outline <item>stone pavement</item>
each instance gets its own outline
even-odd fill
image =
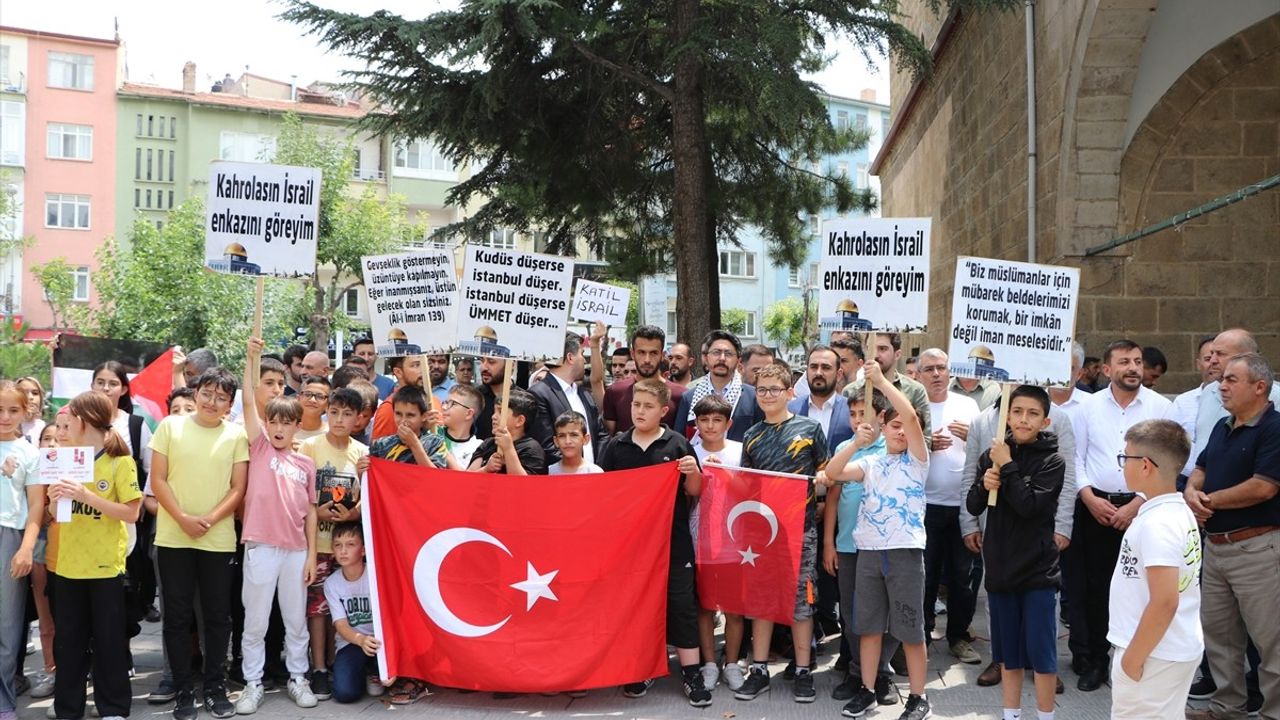
[[[463,694],[450,690],[438,690],[411,706],[393,707],[373,698],[351,706],[325,701],[313,710],[299,710],[282,691],[271,691],[256,717],[262,720],[307,720],[385,717],[389,720],[420,718],[496,719],[503,718],[605,718],[659,720],[740,720],[839,717],[842,704],[830,699],[831,690],[839,680],[831,670],[839,644],[833,639],[823,646],[816,678],[818,701],[804,706],[792,701],[790,684],[781,679],[782,664],[773,665],[773,692],[752,702],[736,701],[722,685],[716,689],[712,706],[700,710],[688,706],[674,677],[661,678],[644,699],[628,699],[616,688],[593,691],[585,697],[524,695],[508,700],[495,700],[490,693]],[[944,641],[936,641],[931,648],[927,690],[936,718],[976,719],[1000,718],[1001,696],[999,687],[982,688],[973,683],[984,665],[966,666],[951,658]],[[137,675],[132,683],[135,696],[133,719],[169,718],[171,707],[146,705],[145,695],[158,683],[160,660],[160,624],[144,624],[143,634],[133,641]],[[1076,677],[1070,672],[1065,627],[1059,637],[1060,666],[1064,671],[1065,693],[1057,698],[1057,717],[1066,720],[1090,720],[1110,717],[1110,694],[1108,686],[1089,694],[1075,690]],[[19,718],[42,719],[51,699],[34,701],[26,696],[19,698]],[[987,659],[990,655],[983,612],[974,620],[974,630],[981,636],[974,646]],[[902,703],[868,712],[869,720],[896,719],[902,710]],[[1024,718],[1036,718],[1030,677],[1023,685]],[[28,674],[35,670],[37,654],[28,658]],[[895,678],[905,696],[906,678]],[[939,627],[944,627],[945,615],[939,617]]]

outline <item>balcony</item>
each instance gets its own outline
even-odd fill
[[[378,170],[357,168],[353,168],[352,172],[351,179],[355,181],[370,182],[386,182],[386,173],[382,170]]]

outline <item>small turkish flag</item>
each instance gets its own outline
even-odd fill
[[[699,501],[699,526],[697,552],[697,583],[700,602],[705,607],[789,625],[794,619],[808,485],[804,477],[705,463],[703,469],[705,483]]]
[[[522,477],[449,471],[372,459],[364,486],[366,546],[376,632],[383,645],[378,657],[383,678],[407,676],[458,689],[521,692],[563,691],[621,685],[667,674],[665,622],[671,517],[679,475],[676,463],[605,474]]]

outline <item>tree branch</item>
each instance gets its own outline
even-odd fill
[[[571,47],[588,60],[627,78],[658,95],[669,104],[674,101],[674,90],[668,86],[642,74],[630,66],[602,57],[589,49],[579,41],[570,41]]]

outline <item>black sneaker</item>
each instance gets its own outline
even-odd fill
[[[316,670],[311,673],[310,680],[310,685],[313,695],[319,700],[329,700],[332,696],[332,682],[328,671],[324,670]]]
[[[814,677],[812,672],[801,672],[796,675],[794,682],[794,700],[798,703],[810,703],[814,702],[816,698],[816,694],[814,686]]]
[[[198,716],[198,711],[195,694],[193,690],[188,689],[175,692],[175,706],[173,712],[174,720],[195,720]]]
[[[794,660],[790,660],[784,668],[783,679],[787,681],[791,681],[795,679],[796,673],[796,664]],[[812,658],[809,664],[809,669],[811,672],[816,670],[817,668],[816,658]]]
[[[876,695],[859,683],[854,696],[842,709],[842,713],[843,717],[858,718],[864,716],[870,708],[876,704]]]
[[[874,693],[877,704],[884,706],[893,705],[899,703],[899,694],[896,686],[889,676],[881,674],[876,677]]]
[[[691,672],[683,672],[683,691],[692,707],[706,707],[712,703],[712,692],[706,688],[700,666]]]
[[[640,698],[645,696],[652,685],[654,681],[651,679],[629,684],[623,686],[623,696],[630,698]]]
[[[156,690],[152,691],[147,698],[148,704],[156,705],[169,703],[174,701],[178,693],[176,687],[171,678],[162,678]]]
[[[1217,689],[1216,683],[1211,676],[1205,675],[1196,680],[1190,687],[1188,695],[1189,699],[1202,700],[1210,699]]]
[[[926,697],[918,695],[912,694],[908,698],[903,713],[899,716],[899,720],[925,720],[931,717],[931,707]]]
[[[761,669],[753,663],[742,686],[734,692],[734,697],[739,700],[752,700],[760,695],[769,691],[770,687],[770,677],[767,669]]]
[[[224,685],[207,685],[204,690],[204,706],[214,718],[229,718],[235,715],[235,706],[229,701]]]
[[[861,682],[857,681],[849,677],[847,677],[833,689],[831,697],[835,701],[845,702],[853,698],[861,686]]]

